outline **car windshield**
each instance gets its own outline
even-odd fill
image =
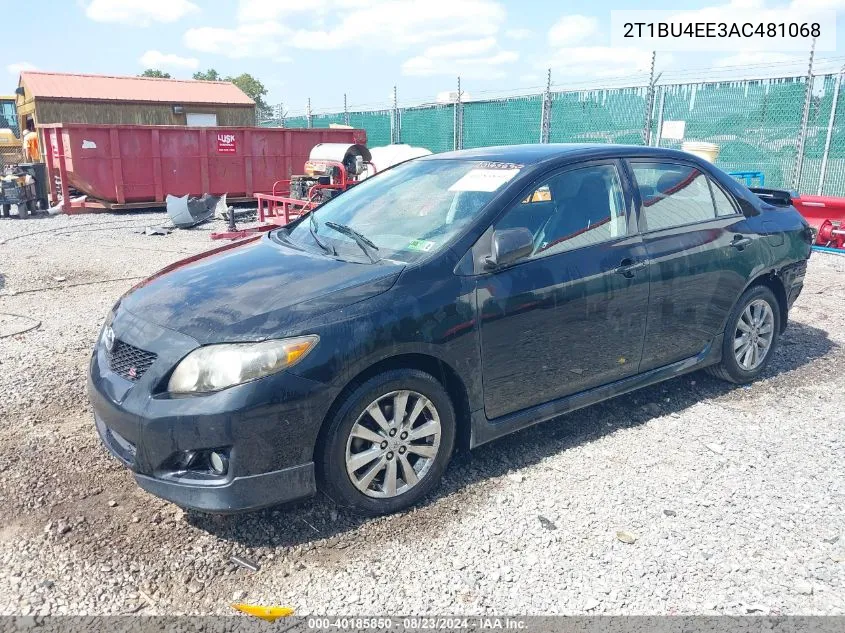
[[[386,259],[410,262],[440,250],[474,219],[495,193],[519,172],[520,165],[449,159],[411,160],[364,181],[318,208],[312,220],[304,219],[288,231],[286,238],[295,244],[322,252],[335,252],[340,258],[370,261]]]

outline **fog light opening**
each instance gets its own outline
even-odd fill
[[[182,469],[188,469],[195,462],[198,455],[197,451],[191,451],[184,451],[178,455],[177,460],[177,466]]]
[[[209,462],[212,472],[217,475],[225,475],[228,469],[228,457],[224,454],[216,451],[212,451],[209,456]]]

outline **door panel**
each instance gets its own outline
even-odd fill
[[[645,270],[633,271],[631,278],[614,271],[625,260],[642,261],[646,256],[639,237],[628,237],[618,242],[606,243],[526,262],[478,281],[478,297],[481,319],[481,336],[485,411],[488,418],[493,418],[625,377],[637,372],[645,329],[648,298],[648,277]]]
[[[635,374],[640,360],[648,299],[648,279],[645,248],[638,236],[628,234],[627,218],[630,205],[630,190],[624,190],[618,164],[607,162],[561,170],[538,183],[496,223],[495,229],[525,227],[534,235],[535,249],[531,257],[511,267],[480,276],[476,285],[480,319],[485,411],[488,418],[494,418]]]
[[[728,315],[752,272],[760,246],[756,235],[748,233],[745,219],[740,215],[688,227],[679,227],[645,235],[643,239],[648,253],[650,288],[648,321],[640,371],[646,371],[699,353],[721,332]],[[752,239],[752,243],[741,251],[731,245],[737,235]]]
[[[703,173],[692,165],[665,161],[631,160],[629,164],[637,191],[638,216],[649,263],[650,294],[647,325],[640,371],[645,371],[698,354],[721,332],[727,317],[750,275],[759,255],[759,237],[750,231],[744,216],[737,214],[737,207],[724,192]]]

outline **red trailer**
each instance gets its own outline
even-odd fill
[[[59,181],[64,211],[68,213],[163,206],[167,194],[176,196],[226,193],[229,201],[252,201],[255,193],[272,193],[274,183],[301,172],[312,148],[319,143],[366,143],[366,131],[357,129],[298,129],[243,127],[201,127],[70,124],[42,125],[49,183]],[[70,187],[87,196],[84,201],[71,201]],[[51,191],[54,202],[57,192]]]
[[[801,194],[797,197],[792,198],[792,203],[799,212],[815,230],[816,234],[815,244],[819,246],[845,250],[845,197],[819,196]]]

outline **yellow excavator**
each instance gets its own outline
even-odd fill
[[[16,99],[14,95],[0,95],[0,175],[2,175],[2,166],[20,163],[23,159],[21,137],[16,108]]]

